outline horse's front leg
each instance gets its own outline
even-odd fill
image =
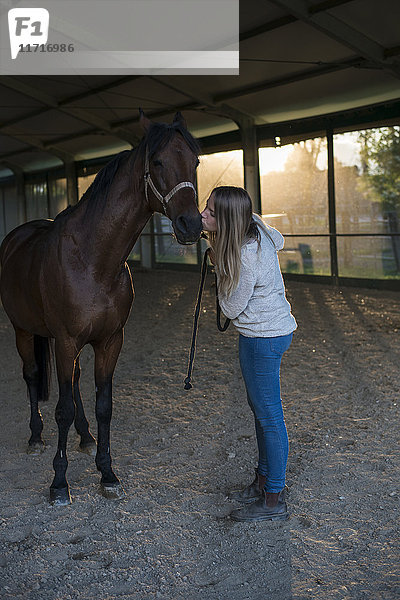
[[[95,356],[96,409],[96,415],[98,426],[98,433],[96,463],[97,469],[102,473],[101,482],[102,494],[109,498],[121,498],[124,494],[123,489],[111,466],[110,439],[110,425],[112,414],[112,380],[117,360],[122,346],[123,338],[123,331],[121,330],[111,338],[93,345]]]
[[[79,383],[81,370],[80,367],[79,356],[75,362],[75,367],[73,381],[73,392],[76,411],[74,424],[77,432],[81,438],[79,448],[81,451],[94,456],[96,452],[96,442],[89,429],[89,425],[85,415],[81,396]]]
[[[70,427],[74,421],[75,415],[75,407],[73,395],[73,376],[75,365],[75,359],[77,352],[72,343],[60,342],[56,340],[55,350],[59,388],[59,398],[55,412],[55,417],[58,427],[58,446],[56,454],[53,461],[55,476],[50,488],[50,500],[52,504],[60,506],[70,504],[71,500],[68,483],[66,477],[66,473],[68,465],[67,454],[67,440]]]

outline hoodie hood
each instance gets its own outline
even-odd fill
[[[265,223],[257,213],[253,213],[253,219],[256,223],[261,231],[271,240],[275,247],[276,251],[282,250],[284,246],[284,238],[282,234],[276,229]]]

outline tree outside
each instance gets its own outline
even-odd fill
[[[338,234],[390,234],[398,231],[399,200],[399,176],[395,169],[400,157],[399,128],[381,128],[336,135],[334,137],[336,213]],[[399,237],[390,235],[376,236],[368,237],[343,237],[338,239],[339,260],[340,274],[346,276],[379,278],[400,276],[399,263]]]
[[[337,241],[338,249],[339,272],[340,276],[379,278],[400,276],[400,237],[391,234],[398,233],[400,216],[400,127],[384,128],[334,135],[334,158],[336,225],[338,234],[351,234],[339,236]],[[283,255],[282,265],[285,271],[329,274],[330,263],[328,237],[301,238],[302,234],[325,234],[329,233],[328,207],[327,152],[325,138],[315,138],[280,148],[260,149],[260,165],[261,173],[268,155],[271,168],[265,167],[261,178],[262,210],[265,220],[291,238],[286,240],[287,256]],[[277,160],[275,154],[282,156],[281,164]],[[381,234],[368,237],[364,234]],[[304,260],[306,253],[310,259]]]

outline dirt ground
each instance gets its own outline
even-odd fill
[[[112,425],[112,451],[114,465],[127,493],[125,498],[114,501],[103,498],[98,491],[99,478],[93,457],[77,452],[78,436],[70,429],[68,477],[74,502],[68,507],[50,507],[47,491],[53,477],[52,460],[56,450],[55,383],[51,400],[42,407],[46,450],[39,456],[27,455],[29,408],[11,326],[0,309],[1,348],[0,381],[1,406],[0,589],[4,600],[152,600],[302,600],[321,599],[392,600],[400,598],[397,511],[399,500],[398,407],[400,383],[400,295],[394,293],[288,282],[288,293],[299,327],[282,366],[282,393],[290,442],[288,477],[290,518],[287,522],[235,523],[228,516],[235,505],[226,498],[228,491],[251,482],[257,453],[252,417],[245,398],[237,357],[237,334],[232,326],[224,335],[216,330],[213,279],[209,274],[204,295],[192,391],[183,390],[199,274],[170,272],[134,273],[136,300],[126,329],[125,342],[114,379],[114,411]],[[89,420],[95,434],[93,364],[91,349],[84,349],[82,391]]]

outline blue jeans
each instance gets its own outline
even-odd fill
[[[258,473],[266,477],[265,491],[276,493],[280,492],[285,486],[285,477],[289,446],[280,393],[280,367],[283,354],[290,346],[293,334],[269,338],[239,336],[239,356],[241,369],[247,392],[247,398],[255,419],[256,434],[259,454]]]

